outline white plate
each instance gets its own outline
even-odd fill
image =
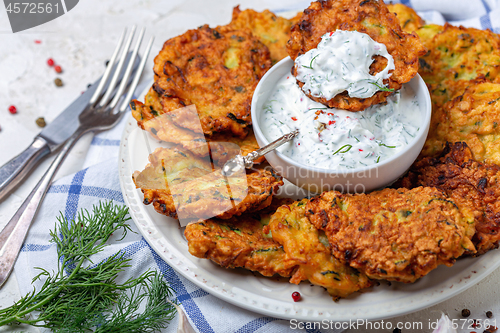
[[[134,119],[130,116],[123,133],[120,148],[119,161],[120,183],[125,202],[129,207],[132,218],[144,237],[159,255],[175,270],[193,283],[215,296],[230,303],[252,311],[279,318],[312,321],[330,320],[335,321],[344,321],[359,319],[375,320],[398,316],[425,308],[447,299],[474,285],[500,266],[500,250],[495,250],[477,258],[462,258],[451,268],[441,266],[414,284],[392,283],[381,281],[381,285],[370,288],[334,303],[331,298],[323,288],[304,282],[297,286],[286,282],[285,278],[268,278],[255,275],[243,269],[224,269],[205,259],[199,259],[189,254],[187,243],[177,220],[156,213],[153,208],[142,203],[143,197],[141,191],[136,189],[131,176],[134,171],[143,169],[147,163],[148,151],[155,148],[154,138],[146,139],[145,133],[138,128]],[[294,303],[290,294],[295,291],[299,291],[303,297],[300,302]]]

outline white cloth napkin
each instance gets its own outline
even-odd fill
[[[49,243],[49,229],[53,228],[56,222],[56,217],[60,212],[67,218],[73,218],[80,209],[85,208],[89,210],[101,200],[112,200],[119,204],[124,202],[120,189],[118,175],[118,150],[122,131],[125,123],[125,119],[112,130],[96,135],[93,139],[84,163],[84,169],[74,174],[58,180],[51,187],[30,230],[14,269],[22,296],[33,289],[32,278],[39,273],[34,267],[42,267],[49,271],[57,270],[57,254],[55,246]],[[132,266],[122,278],[136,276],[149,269],[160,270],[175,292],[193,327],[200,332],[291,332],[290,322],[247,311],[220,300],[199,288],[178,274],[159,257],[139,234],[130,233],[125,239],[119,242],[111,240],[111,244],[99,259],[103,259],[123,249],[132,260]],[[441,24],[448,20],[452,24],[483,29],[488,28],[495,32],[500,32],[500,9],[496,0],[404,0],[401,3],[415,8],[424,19],[430,22]],[[306,8],[310,2],[304,2],[302,7],[273,9],[277,14],[296,9]],[[176,318],[165,332],[174,332],[178,327]],[[324,330],[313,330],[309,332],[328,332]],[[133,231],[138,231],[131,222]],[[40,287],[40,283],[35,283],[36,287]],[[120,236],[116,235],[115,240]]]

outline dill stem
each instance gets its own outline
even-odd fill
[[[42,319],[38,318],[37,320],[30,321],[26,321],[19,319],[30,313],[43,306],[49,302],[55,297],[59,294],[59,292],[68,284],[64,283],[53,293],[42,300],[38,302],[34,305],[16,314],[6,318],[0,321],[0,327],[4,325],[8,324],[14,321],[18,321],[24,323],[29,324],[32,322],[36,323]],[[82,258],[69,276],[67,281],[70,281],[77,272],[83,263],[86,258]]]

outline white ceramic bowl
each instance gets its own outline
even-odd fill
[[[417,96],[420,108],[422,124],[419,131],[411,143],[401,151],[380,163],[361,168],[347,170],[341,169],[337,170],[318,168],[300,163],[277,151],[270,152],[266,156],[267,160],[275,170],[288,180],[298,186],[307,189],[313,194],[335,189],[344,192],[364,192],[374,190],[385,186],[396,180],[405,173],[418,156],[423,146],[428,133],[431,117],[431,102],[429,92],[422,78],[418,74],[408,84]],[[252,99],[251,112],[254,132],[258,143],[261,147],[270,143],[262,132],[260,126],[263,106],[272,94],[277,83],[284,75],[289,74],[294,63],[288,56],[275,65],[266,73],[257,86]]]

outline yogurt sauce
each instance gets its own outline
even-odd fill
[[[323,97],[329,100],[339,93],[347,90],[349,97],[364,98],[372,97],[379,90],[387,90],[382,81],[392,75],[388,72],[395,69],[393,57],[388,53],[385,45],[374,41],[369,35],[353,31],[338,30],[322,36],[322,40],[317,47],[296,58],[295,63],[297,71],[297,79],[305,84],[302,89],[315,97]],[[373,55],[379,55],[385,57],[388,61],[386,68],[373,76],[369,74],[369,67],[373,63]]]
[[[308,98],[298,86],[295,78],[290,73],[279,80],[269,100],[264,104],[260,123],[263,133],[270,142],[298,128],[301,132],[293,141],[289,142],[278,148],[281,153],[300,163],[326,169],[348,169],[359,168],[381,162],[400,151],[412,141],[419,130],[421,122],[417,98],[411,88],[406,85],[399,91],[388,97],[386,104],[378,104],[359,112],[351,112],[327,107]]]

